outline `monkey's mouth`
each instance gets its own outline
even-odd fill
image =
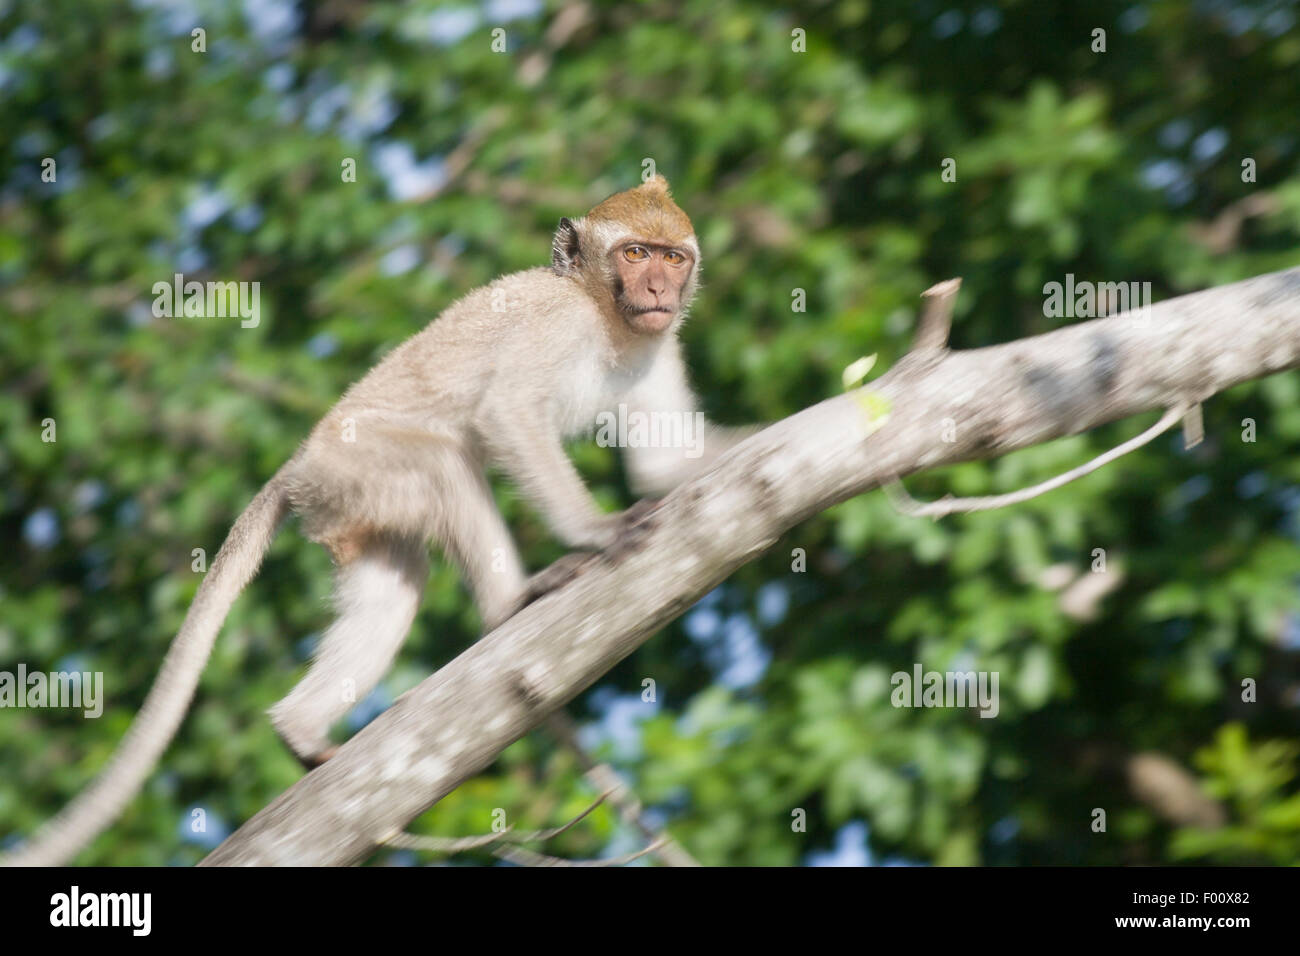
[[[676,307],[665,305],[639,305],[625,301],[622,304],[622,310],[627,318],[634,321],[643,317],[652,317],[650,321],[667,317],[675,316],[677,311]]]
[[[634,329],[647,332],[661,332],[669,326],[676,315],[676,310],[662,307],[627,306],[624,311],[628,322]]]
[[[625,312],[631,315],[636,315],[652,313],[657,313],[674,314],[677,309],[665,305],[641,306],[626,301],[622,306]]]

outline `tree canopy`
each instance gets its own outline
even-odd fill
[[[699,232],[704,284],[684,337],[705,410],[723,422],[774,421],[842,389],[842,369],[871,352],[885,369],[908,349],[925,287],[961,275],[952,346],[1007,342],[1076,321],[1047,314],[1044,285],[1067,280],[1150,282],[1155,300],[1296,264],[1300,233],[1299,34],[1295,4],[842,2],[787,5],[729,0],[671,3],[148,3],[103,5],[51,0],[7,5],[0,20],[0,527],[0,669],[103,671],[106,703],[99,720],[73,710],[0,708],[0,835],[29,835],[100,768],[123,734],[230,523],[348,384],[462,293],[501,273],[546,263],[554,224],[657,169]],[[1009,509],[931,520],[903,516],[878,492],[809,519],[617,667],[573,708],[588,747],[612,763],[694,857],[709,863],[1300,863],[1300,599],[1300,376],[1291,372],[1239,386],[1205,404],[1205,442],[1189,451],[1172,435],[1064,488]],[[229,619],[182,731],[144,793],[77,861],[97,864],[192,863],[302,774],[263,713],[293,685],[328,614],[329,557],[288,527]],[[571,818],[593,799],[572,750],[538,732],[419,819],[416,831],[458,836],[490,831],[496,809],[527,830]],[[479,635],[479,619],[452,566],[437,560],[415,629],[392,675],[347,721],[350,733]],[[996,494],[1044,480],[1145,429],[1145,418],[908,480],[916,497]],[[905,709],[891,705],[891,674],[924,669],[999,672],[1002,704],[994,720],[962,708]],[[260,320],[156,316],[154,285],[175,276],[260,283]],[[1176,823],[1133,783],[1143,754],[1187,769],[1224,813],[1217,826]],[[603,806],[547,847],[571,857],[627,852],[635,837]],[[562,554],[536,515],[501,481],[497,497],[532,568]],[[572,454],[607,507],[631,503],[614,453],[585,442]]]

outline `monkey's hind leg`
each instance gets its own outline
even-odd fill
[[[327,758],[333,750],[327,736],[330,727],[373,689],[390,667],[407,634],[418,609],[428,573],[427,548],[420,538],[374,534],[333,547],[338,564],[334,594],[337,617],[321,638],[308,672],[286,697],[271,708],[270,713],[275,730],[306,766],[312,767]]]
[[[496,507],[489,485],[481,470],[459,453],[441,456],[436,471],[440,493],[434,506],[434,536],[446,554],[459,568],[479,610],[485,633],[490,632],[506,620],[522,606],[525,589],[524,569],[506,525]]]

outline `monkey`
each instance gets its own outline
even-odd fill
[[[334,620],[320,639],[307,673],[269,712],[274,729],[308,769],[333,754],[327,731],[387,673],[413,623],[427,578],[429,545],[437,545],[458,568],[480,612],[485,634],[494,630],[531,600],[565,580],[576,564],[561,562],[528,579],[484,472],[494,465],[536,506],[571,558],[616,552],[642,530],[650,507],[643,501],[621,513],[602,513],[564,450],[564,440],[590,433],[592,420],[622,404],[632,413],[692,415],[702,423],[695,450],[628,441],[622,450],[629,484],[637,495],[660,495],[707,469],[757,427],[729,428],[703,421],[688,381],[678,335],[699,285],[701,253],[691,220],[672,198],[667,179],[657,174],[636,187],[614,194],[577,219],[561,218],[553,237],[551,264],[504,276],[465,295],[383,359],[347,391],[238,517],[201,584],[141,709],[105,770],[4,863],[53,866],[69,858],[110,823],[138,790],[180,726],[223,622],[238,596],[255,575],[283,520],[293,512],[305,537],[327,549],[334,565]]]

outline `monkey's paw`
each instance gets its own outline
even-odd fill
[[[519,606],[526,606],[544,595],[565,585],[578,576],[589,566],[595,562],[597,556],[588,552],[573,552],[563,556],[541,571],[529,577],[525,586],[525,592]]]
[[[647,536],[656,526],[655,514],[663,499],[641,499],[619,515],[619,528],[617,536],[612,544],[603,553],[615,564],[642,547]]]
[[[331,746],[317,753],[310,755],[296,755],[306,770],[310,771],[315,769],[323,764],[333,757],[337,752],[340,747],[336,746]]]

